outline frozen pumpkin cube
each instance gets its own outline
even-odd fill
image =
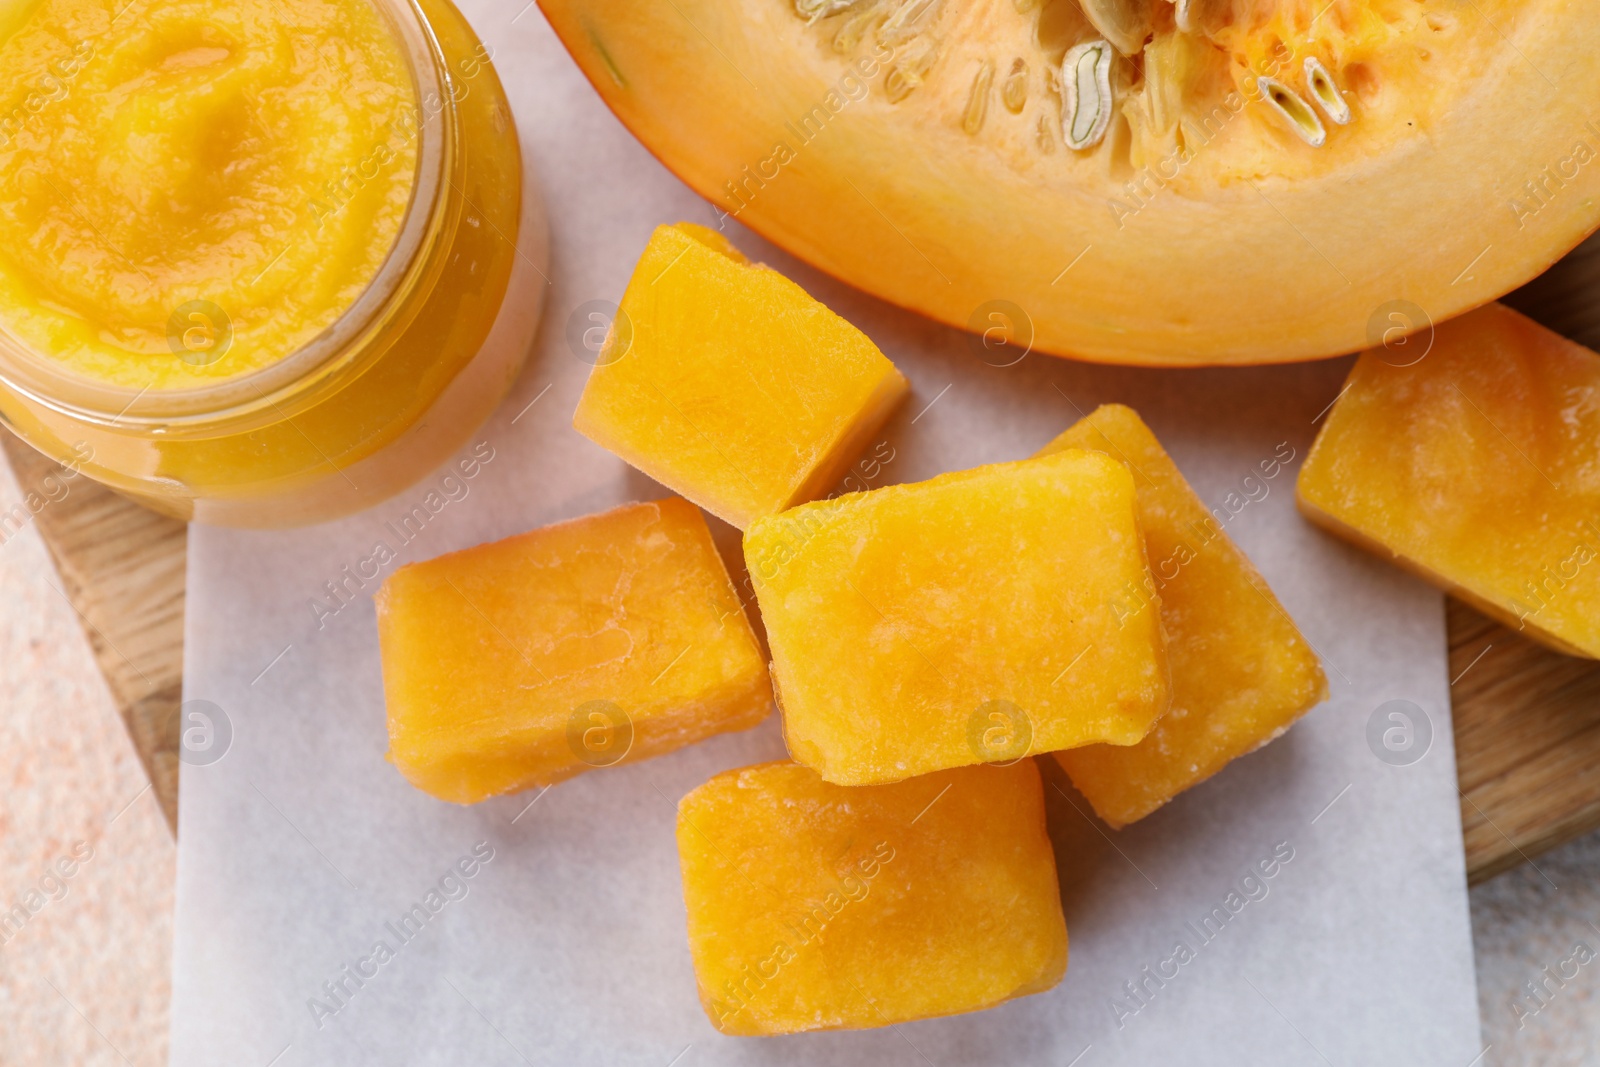
[[[1327,697],[1327,684],[1318,659],[1254,566],[1229,539],[1139,416],[1126,406],[1102,406],[1052,441],[1040,454],[1075,448],[1099,450],[1124,462],[1132,473],[1137,495],[1137,512],[1152,577],[1151,587],[1127,591],[1119,607],[1125,614],[1160,611],[1171,674],[1172,706],[1142,741],[1133,746],[1093,745],[1054,753],[1074,784],[1106,822],[1117,828],[1144,817],[1179,793],[1212,775],[1233,759],[1279,736],[1302,714]]]
[[[825,494],[839,480],[907,391],[907,381],[867,337],[774,270],[751,263],[714,231],[684,223],[657,228],[640,259],[575,413],[574,428],[655,479],[742,530],[755,519]]]
[[[849,788],[829,784],[808,768],[785,761],[728,771],[699,787],[680,801],[677,831],[691,951],[703,1007],[717,1029],[727,1034],[758,1035],[880,1026],[984,1008],[1057,985],[1067,966],[1067,939],[1038,770],[1032,759],[1011,765],[961,768],[889,785]]]
[[[1502,622],[1561,652],[1600,658],[1600,357],[1500,305],[1492,304],[1436,327],[1431,348],[1421,360],[1401,359],[1401,350],[1377,349],[1362,354],[1299,474],[1297,501],[1310,520],[1420,575]]]
[[[1150,581],[1136,518],[1134,481],[1123,463],[1097,452],[1066,450],[1046,457],[985,467],[809,504],[754,523],[743,544],[771,647],[775,683],[791,755],[832,782],[849,785],[894,781],[946,768],[1101,742],[1132,745],[1143,737],[1168,706],[1168,673],[1158,612],[1123,611],[1129,589],[1145,589]]]
[[[561,780],[588,769],[659,755],[722,732],[749,728],[770,713],[772,695],[756,641],[701,513],[681,498],[626,506],[400,568],[384,583],[376,598],[390,741],[389,758],[415,786],[442,799],[463,803]]]

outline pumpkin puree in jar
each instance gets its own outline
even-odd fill
[[[308,343],[352,305],[379,272],[401,229],[417,175],[417,91],[397,33],[370,0],[26,0],[9,17],[0,13],[0,326],[37,353],[90,380],[135,389],[169,390],[198,386],[261,369]]]

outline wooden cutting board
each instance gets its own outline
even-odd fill
[[[1452,600],[1447,603],[1458,775],[1469,882],[1482,881],[1600,824],[1600,664],[1551,653]],[[182,677],[186,526],[148,511],[84,477],[70,479],[68,494],[42,508],[34,519],[50,552],[171,827],[176,834],[178,719]],[[39,491],[43,479],[60,468],[4,432],[0,436],[23,491]]]
[[[45,485],[46,476],[63,477],[63,469],[0,428],[0,440],[25,497],[45,502],[33,519],[57,567],[62,588],[82,622],[94,654],[168,821],[175,834],[178,779],[178,711],[181,700],[187,525],[149,511],[81,475]],[[12,534],[11,525],[0,525],[0,534]]]

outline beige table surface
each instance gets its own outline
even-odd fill
[[[175,848],[161,811],[38,534],[31,525],[0,545],[0,782],[0,911],[8,910],[42,885],[46,867],[91,847],[93,855],[0,951],[0,1065],[158,1065],[166,1061]],[[1558,986],[1553,978],[1579,941],[1600,951],[1600,832],[1580,838],[1471,890],[1471,901],[1485,1044],[1484,1065],[1600,1065],[1600,958]],[[0,511],[20,499],[10,468],[0,462]],[[1544,981],[1543,1005],[1526,994],[1523,983]]]
[[[6,1067],[155,1067],[165,1062],[176,847],[154,795],[36,529],[30,525],[0,545],[0,863],[0,913],[27,902],[30,890],[46,901],[13,937],[0,926],[0,1063]],[[93,855],[60,884],[46,880],[46,868],[75,855]],[[0,508],[10,508],[20,497],[9,467],[0,462]]]

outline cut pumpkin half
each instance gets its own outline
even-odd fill
[[[608,104],[653,153],[722,212],[827,272],[885,299],[964,329],[1007,328],[1007,342],[1099,361],[1166,365],[1280,362],[1349,352],[1473,308],[1532,278],[1600,223],[1600,17],[1564,0],[731,0],[538,0],[555,30]]]

